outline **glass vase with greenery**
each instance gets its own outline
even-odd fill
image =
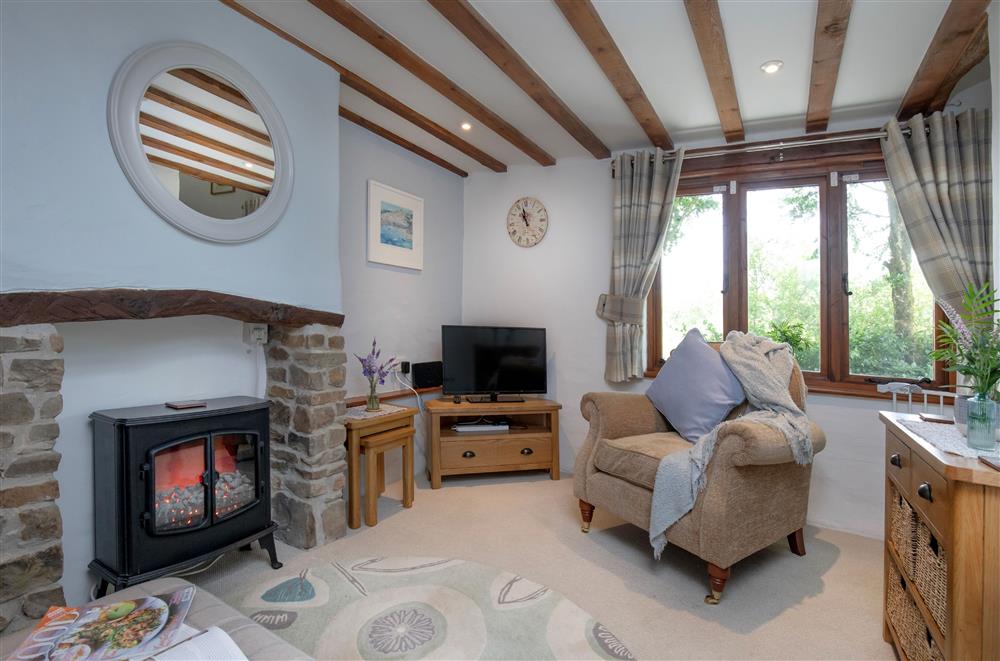
[[[382,352],[377,346],[374,338],[370,353],[364,357],[354,354],[362,366],[362,373],[369,383],[369,390],[367,398],[367,411],[380,411],[380,402],[377,392],[377,385],[384,385],[386,377],[390,374],[395,366],[395,357],[391,358],[381,363],[377,362]]]
[[[995,400],[996,387],[1000,377],[1000,328],[994,320],[997,300],[996,292],[990,284],[986,282],[980,289],[970,285],[963,297],[964,313],[960,314],[949,303],[938,303],[948,318],[939,324],[938,348],[931,352],[931,358],[946,362],[945,369],[966,376],[970,381],[969,386],[975,394],[968,400],[967,435],[969,446],[978,450],[993,450],[996,444],[997,404]]]

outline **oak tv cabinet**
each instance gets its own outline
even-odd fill
[[[432,489],[440,488],[442,476],[525,470],[548,470],[552,480],[559,480],[559,413],[561,403],[539,398],[528,398],[520,402],[498,402],[476,403],[465,401],[456,403],[449,397],[426,402],[428,431],[426,447],[428,471]],[[511,424],[510,430],[485,432],[456,432],[451,427],[460,422],[471,422],[481,418],[494,418],[507,417]]]

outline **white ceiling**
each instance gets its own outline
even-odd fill
[[[719,0],[743,120],[750,139],[803,133],[816,17],[816,0]],[[676,144],[722,144],[723,139],[714,103],[682,0],[594,0],[594,5]],[[836,91],[831,129],[877,126],[888,119],[899,104],[948,5],[948,0],[855,0]],[[548,0],[471,0],[473,5],[570,108],[612,150],[649,146],[645,134],[558,9]],[[351,0],[355,7],[556,158],[589,157],[589,153],[430,5],[418,0]],[[304,0],[242,0],[243,5],[508,165],[534,164],[532,159],[478,122],[386,56]],[[342,105],[470,172],[485,170],[481,164],[343,85]],[[765,76],[758,66],[770,59],[782,59],[786,65],[775,76]],[[463,120],[474,124],[468,133],[458,129]]]

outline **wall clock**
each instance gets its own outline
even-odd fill
[[[545,235],[548,227],[548,213],[546,208],[538,199],[531,197],[524,197],[517,200],[510,208],[507,218],[507,229],[509,236],[514,243],[522,247],[531,247],[539,243]]]

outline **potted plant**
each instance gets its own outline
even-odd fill
[[[377,347],[374,337],[372,347],[368,355],[364,357],[354,354],[361,364],[363,376],[367,377],[369,384],[369,389],[366,411],[380,411],[380,402],[376,390],[377,385],[384,385],[385,379],[391,372],[395,364],[395,357],[391,358],[380,364],[378,362],[381,352]]]
[[[949,303],[938,303],[949,320],[940,322],[937,349],[931,352],[931,357],[946,362],[945,370],[965,375],[970,381],[968,386],[974,393],[967,403],[967,438],[969,446],[977,450],[993,450],[996,444],[997,404],[994,398],[995,390],[1000,377],[1000,331],[994,318],[997,299],[995,289],[988,283],[977,289],[971,284],[963,296],[964,314],[959,314]]]

